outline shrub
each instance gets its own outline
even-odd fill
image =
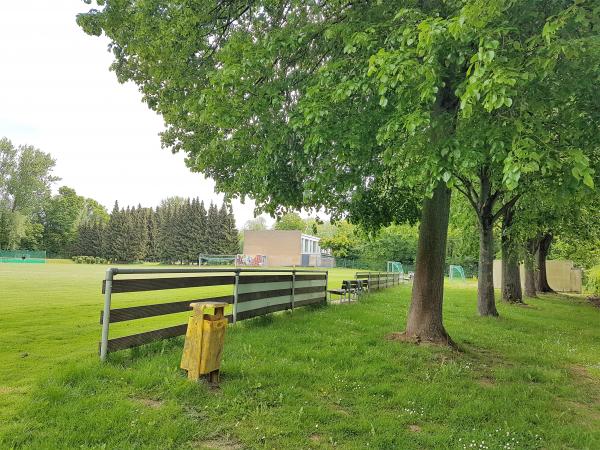
[[[73,256],[72,259],[75,263],[80,264],[108,264],[109,262],[107,259],[99,257],[89,256]]]
[[[595,295],[600,295],[600,264],[590,269],[587,273],[587,282],[586,286],[587,290],[591,292]]]

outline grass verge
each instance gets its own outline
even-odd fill
[[[97,324],[98,294],[94,293],[93,322],[83,268],[68,290],[65,286],[73,276],[61,278],[61,288],[54,292],[51,283],[38,273],[28,281],[0,272],[0,281],[22,297],[21,307],[13,302],[3,313],[2,342],[9,342],[9,351],[2,350],[0,448],[205,448],[230,449],[261,448],[401,448],[405,449],[440,448],[600,448],[600,312],[583,300],[556,296],[528,300],[528,307],[499,304],[500,319],[475,317],[475,289],[458,284],[448,286],[444,312],[447,329],[462,351],[387,341],[386,334],[403,329],[410,292],[408,286],[390,289],[365,297],[358,303],[303,310],[253,320],[230,327],[226,338],[221,389],[215,390],[188,382],[178,367],[183,340],[175,339],[112,355],[108,364],[100,364],[94,352],[99,328]]]

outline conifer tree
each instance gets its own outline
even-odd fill
[[[200,208],[200,202],[198,198],[195,198],[191,201],[188,227],[189,231],[188,240],[188,257],[191,262],[194,262],[202,251],[202,246],[204,238],[204,230],[205,226],[203,222],[205,222],[206,218],[202,216],[202,212]]]
[[[205,240],[207,253],[212,254],[220,254],[220,237],[222,236],[222,232],[221,225],[219,219],[219,212],[217,206],[211,202],[208,210],[207,217],[206,238]]]
[[[196,229],[194,237],[194,246],[197,253],[208,253],[207,238],[207,211],[203,201],[197,201],[196,224]]]
[[[193,260],[190,256],[191,253],[190,246],[192,235],[192,227],[190,226],[193,214],[190,199],[188,198],[182,205],[180,209],[177,218],[176,230],[177,236],[177,245],[178,259],[183,263],[188,263]]]
[[[133,262],[136,258],[137,247],[134,218],[135,213],[135,208],[131,208],[128,206],[122,213],[123,221],[123,225],[121,237],[122,241],[122,247],[121,249],[122,253],[120,261],[125,262]]]
[[[151,208],[148,208],[146,212],[147,235],[146,260],[149,261],[159,261],[159,236],[158,215],[158,211]]]
[[[177,259],[175,241],[175,227],[177,210],[177,206],[173,204],[165,204],[160,209],[159,238],[160,260],[166,263],[174,263]]]
[[[121,210],[120,212],[118,201],[115,201],[115,203],[111,213],[109,221],[104,234],[103,243],[103,254],[105,258],[115,262],[120,260],[119,248],[121,243],[122,225]]]
[[[132,256],[134,261],[143,261],[146,259],[148,240],[147,217],[146,212],[146,208],[142,208],[139,204],[137,209],[132,210],[133,234],[133,252]]]
[[[77,256],[82,255],[91,255],[90,251],[91,223],[85,222],[78,227],[76,240],[73,246],[72,253]]]
[[[103,257],[103,242],[106,226],[105,222],[100,219],[96,219],[98,220],[93,221],[90,227],[89,238],[89,248],[90,256]]]
[[[238,232],[231,207],[223,203],[219,212],[219,217],[222,228],[221,241],[220,243],[221,253],[226,254],[237,254],[239,249]]]

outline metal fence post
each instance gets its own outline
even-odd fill
[[[295,300],[295,282],[296,272],[297,271],[293,270],[292,275],[292,288],[291,303],[292,311],[294,310]]]
[[[240,273],[240,269],[236,269],[235,271],[234,288],[234,294],[233,315],[233,323],[235,324],[237,321],[237,315],[238,297],[239,279]]]
[[[104,306],[103,314],[101,342],[100,351],[100,357],[101,361],[105,361],[107,356],[108,350],[108,341],[110,317],[111,299],[112,289],[113,273],[113,269],[111,268],[106,270],[105,283]]]

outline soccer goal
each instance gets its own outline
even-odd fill
[[[449,276],[450,280],[459,280],[466,281],[465,273],[463,267],[459,265],[450,265],[449,268]]]
[[[41,264],[46,263],[47,256],[46,255],[46,251],[15,250],[8,251],[7,250],[0,250],[0,263],[16,263]]]
[[[236,259],[236,255],[228,255],[206,254],[200,254],[198,258],[198,262],[200,266],[205,265],[234,265]]]
[[[392,272],[404,274],[404,270],[402,265],[401,262],[393,261],[387,261],[387,272]]]

